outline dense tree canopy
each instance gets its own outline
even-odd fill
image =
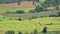
[[[60,4],[60,0],[46,0],[42,5],[43,7],[47,7],[56,6]]]

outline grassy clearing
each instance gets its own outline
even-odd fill
[[[15,20],[8,20],[8,19],[0,21],[0,30],[19,30],[24,32],[25,31],[33,31],[36,27],[38,31],[42,31],[43,27],[47,24],[51,23],[52,21],[53,25],[47,25],[48,29],[48,31],[60,31],[60,17],[49,17],[51,18],[47,17],[45,18],[39,18],[31,20],[25,20],[21,21]],[[40,21],[41,25],[37,23],[39,23]]]

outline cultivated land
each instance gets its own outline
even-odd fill
[[[29,5],[29,7],[26,7],[27,5],[23,8],[23,6],[22,5],[24,5],[24,3],[23,2],[21,6],[10,6],[15,4],[16,5],[16,3],[12,3],[12,4],[0,4],[0,34],[4,34],[5,32],[9,30],[15,31],[15,34],[18,34],[18,31],[22,31],[23,33],[28,32],[29,33],[32,32],[34,29],[37,29],[39,33],[40,32],[39,34],[44,34],[44,33],[42,33],[43,28],[46,26],[47,26],[48,33],[47,34],[60,34],[59,32],[60,32],[60,17],[48,17],[49,15],[54,14],[57,15],[57,12],[59,12],[59,11],[55,11],[55,12],[49,12],[49,11],[47,12],[28,13],[31,10],[35,9],[35,6],[34,5],[32,5],[31,6]],[[5,14],[5,13],[10,11],[10,12],[16,12],[17,10],[24,10],[25,14],[15,14],[13,13],[13,14],[11,14],[9,13],[9,14]],[[29,18],[32,18],[32,16],[37,16],[37,18],[29,20]],[[18,18],[22,18],[22,21],[18,20]],[[52,25],[49,25],[50,23],[52,23]],[[44,0],[40,2],[44,2]],[[57,31],[56,33],[55,31]],[[25,2],[27,4],[28,2],[27,3]],[[43,16],[43,17],[40,17]],[[31,2],[30,2],[31,3]],[[57,32],[58,32],[58,33]]]
[[[60,17],[50,17],[42,18],[38,18],[30,20],[25,20],[21,21],[15,20],[9,20],[9,18],[3,18],[1,17],[2,20],[0,20],[0,30],[7,31],[8,30],[19,31],[26,32],[26,31],[30,32],[34,30],[36,28],[40,33],[45,25],[46,26],[47,26],[49,32],[50,31],[60,31]],[[53,25],[46,25],[47,24],[51,24],[49,23],[53,23]],[[40,23],[40,24],[39,25],[39,23]]]

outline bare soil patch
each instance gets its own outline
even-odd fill
[[[7,4],[3,4],[4,6],[9,7],[16,8],[21,7],[26,8],[30,7],[34,7],[40,4],[37,2],[36,1],[34,5],[33,6],[33,1],[24,1],[26,2],[21,2],[21,5],[18,5],[17,1],[16,3]]]

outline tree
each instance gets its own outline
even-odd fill
[[[35,6],[37,7],[33,10],[30,10],[30,13],[34,13],[44,11],[44,8],[43,8],[39,6]]]
[[[45,0],[45,1],[42,5],[42,6],[47,7],[53,6],[53,1],[51,0]]]
[[[39,0],[36,0],[36,2],[39,2]]]
[[[8,0],[6,0],[7,5],[9,3]]]
[[[43,7],[47,7],[56,6],[60,4],[60,0],[46,0],[42,5]]]
[[[38,12],[45,10],[41,7],[39,6],[38,6],[36,6],[35,11]]]
[[[60,0],[53,0],[53,5],[56,6],[60,5]]]
[[[0,3],[1,5],[1,1]]]
[[[47,33],[47,27],[44,27],[42,32],[45,33]]]
[[[4,34],[15,34],[14,31],[8,31]]]

